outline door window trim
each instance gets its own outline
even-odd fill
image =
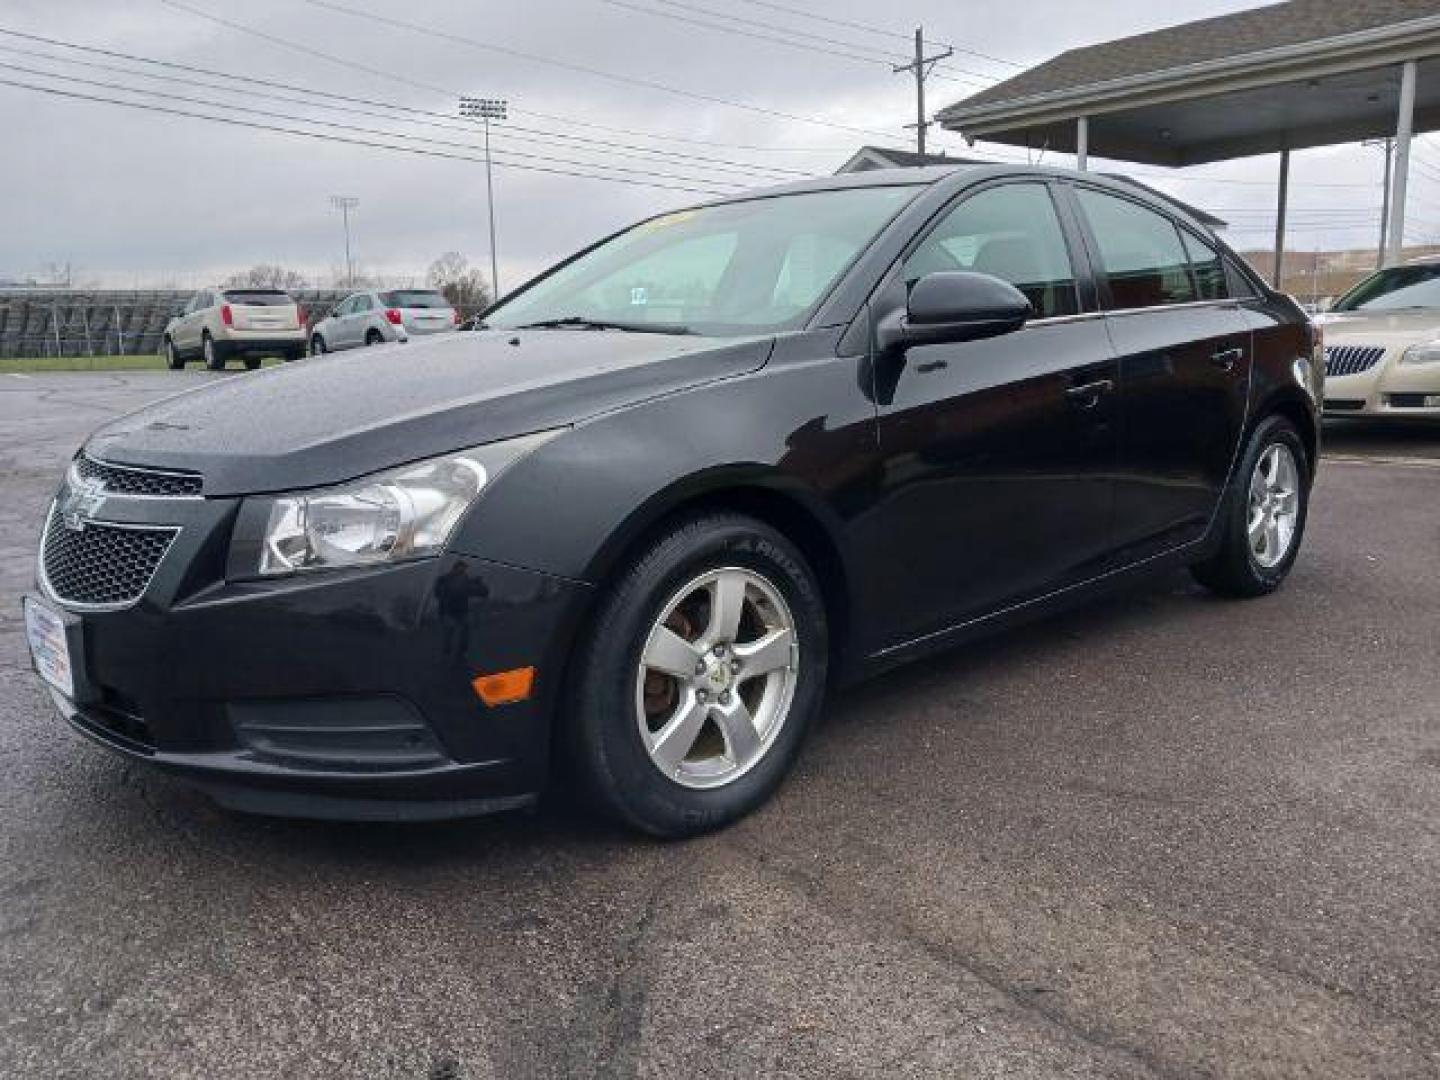
[[[1232,261],[1225,251],[1169,212],[1129,193],[1119,192],[1097,184],[1067,179],[1059,185],[1066,188],[1066,199],[1070,204],[1090,256],[1101,313],[1107,316],[1126,316],[1167,311],[1182,311],[1201,307],[1238,308],[1244,298],[1231,297],[1188,301],[1183,303],[1124,308],[1107,306],[1114,303],[1108,280],[1098,256],[1098,241],[1079,203],[1076,191],[1081,188],[1130,202],[1167,220],[1177,232],[1177,239],[1186,258],[1187,274],[1195,295],[1200,295],[1193,264],[1185,247],[1182,231],[1190,231],[1208,247],[1216,249],[1226,267]],[[1229,275],[1227,271],[1227,289],[1229,285]]]

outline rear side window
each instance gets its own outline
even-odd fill
[[[440,292],[432,290],[394,290],[379,294],[383,305],[388,308],[449,308],[449,302]]]
[[[1060,223],[1046,186],[1034,183],[1018,183],[987,189],[967,198],[948,213],[905,262],[905,278],[908,286],[930,272],[968,271],[988,274],[1009,282],[1026,295],[1041,318],[1078,314],[1079,306],[1075,275]]]
[[[1205,300],[1225,299],[1229,297],[1229,291],[1224,264],[1220,255],[1214,248],[1182,229],[1181,234],[1185,248],[1190,260],[1196,288],[1200,299]]]
[[[231,289],[223,293],[224,300],[232,304],[255,307],[267,307],[290,306],[295,302],[287,293],[275,290]]]
[[[1100,266],[1109,283],[1114,308],[1123,310],[1145,308],[1190,302],[1197,299],[1189,270],[1189,262],[1176,227],[1167,217],[1131,201],[1086,188],[1079,188],[1077,196],[1098,244]]]

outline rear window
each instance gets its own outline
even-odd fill
[[[225,301],[234,304],[246,306],[264,307],[285,306],[293,305],[295,301],[287,293],[274,290],[226,290],[223,294]]]
[[[390,308],[450,308],[450,303],[440,292],[431,290],[396,290],[379,294],[384,306]]]

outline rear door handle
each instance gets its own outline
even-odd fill
[[[1215,353],[1210,358],[1212,363],[1226,371],[1232,370],[1238,363],[1244,359],[1244,349],[1239,347],[1232,347]]]
[[[1067,388],[1065,392],[1066,398],[1079,407],[1089,409],[1097,406],[1101,397],[1113,391],[1115,383],[1111,380],[1107,379]]]

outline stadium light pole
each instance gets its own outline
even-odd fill
[[[344,223],[345,245],[347,276],[347,288],[354,288],[354,274],[351,250],[349,219],[350,211],[359,205],[359,197],[330,195],[330,203],[332,207],[341,210]]]
[[[492,302],[499,299],[500,291],[498,273],[493,188],[489,134],[489,124],[492,119],[503,120],[507,118],[508,103],[505,99],[479,98],[462,95],[459,99],[459,115],[468,119],[482,119],[484,127],[484,146],[487,188],[487,208],[489,224],[489,240],[492,275]]]

